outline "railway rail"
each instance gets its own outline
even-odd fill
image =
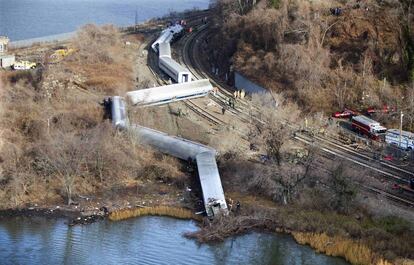
[[[217,117],[204,110],[200,107],[192,100],[184,100],[183,102],[185,105],[187,107],[192,111],[206,120],[214,125],[225,125],[226,123]],[[167,85],[169,81],[162,77],[163,76],[158,70],[158,65],[156,60],[156,56],[150,52],[148,62],[148,67],[151,72],[159,85]]]
[[[414,173],[387,161],[376,160],[372,156],[359,152],[347,145],[339,143],[327,137],[320,136],[316,135],[311,138],[301,134],[296,134],[295,139],[304,143],[309,144],[317,142],[321,149],[325,152],[332,155],[349,161],[357,165],[375,172],[391,181],[401,183],[408,183],[408,179],[414,176]],[[207,34],[207,26],[201,26],[196,33],[185,37],[182,41],[184,42],[181,56],[181,60],[192,73],[195,78],[208,78],[212,81],[213,85],[220,89],[218,95],[211,95],[211,98],[222,106],[227,106],[227,99],[233,96],[231,89],[224,84],[213,75],[207,73],[208,71],[204,72],[202,64],[196,59],[197,47],[197,43],[202,41],[202,37]],[[374,187],[363,186],[362,188],[367,191],[372,193],[381,195],[391,200],[410,207],[414,207],[414,200],[411,198],[407,198],[390,193],[387,191]],[[238,109],[232,109],[230,112],[235,115],[244,122],[251,122],[253,119],[261,121],[256,117],[252,117],[252,113],[245,109],[250,104],[246,103]]]

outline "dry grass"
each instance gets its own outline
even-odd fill
[[[376,262],[377,258],[371,250],[365,245],[359,242],[340,237],[330,237],[323,233],[322,234],[308,233],[294,232],[293,235],[296,241],[301,244],[307,244],[318,251],[330,256],[337,256],[344,257],[348,261],[353,264],[369,265],[372,264],[381,264]]]
[[[135,54],[133,50],[125,47],[123,37],[115,27],[109,26],[100,27],[89,25],[81,29],[78,34],[69,44],[75,51],[60,62],[35,71],[1,72],[1,118],[0,122],[1,136],[0,165],[1,169],[0,182],[0,208],[22,207],[27,203],[51,204],[69,202],[80,194],[91,194],[104,190],[118,190],[129,183],[144,179],[155,182],[159,179],[149,179],[144,169],[151,165],[164,169],[161,177],[181,186],[188,179],[178,170],[181,166],[176,160],[157,155],[153,151],[138,145],[132,137],[114,132],[109,122],[103,120],[104,113],[99,103],[105,95],[121,94],[130,88],[134,81],[132,70],[132,62]]]
[[[320,252],[330,256],[335,256],[344,257],[349,262],[353,264],[365,265],[369,265],[373,264],[378,265],[393,265],[414,264],[414,260],[398,259],[392,262],[385,260],[379,256],[363,243],[360,241],[342,237],[334,236],[333,237],[329,236],[324,233],[315,233],[293,232],[292,234],[296,241],[301,244],[306,244]]]
[[[112,221],[117,221],[135,217],[142,216],[165,216],[172,217],[180,219],[192,219],[200,222],[202,217],[193,213],[193,211],[187,209],[175,207],[167,206],[156,206],[154,207],[149,207],[129,209],[120,210],[110,213],[109,218]]]
[[[84,78],[83,84],[90,89],[108,95],[122,95],[133,87],[133,70],[132,68],[134,55],[134,50],[127,48],[120,32],[113,26],[106,26],[100,27],[93,25],[86,25],[79,31],[77,35],[72,41],[74,45],[75,52],[64,60],[63,65],[69,72],[81,74]]]

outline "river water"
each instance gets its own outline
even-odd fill
[[[204,9],[208,7],[210,0],[0,0],[0,35],[6,35],[13,41],[35,38],[52,35],[75,31],[81,26],[88,23],[103,24],[114,24],[120,26],[132,25],[135,21],[135,14],[137,13],[138,22],[141,22],[155,17],[159,17],[167,14],[171,11],[182,11],[194,8]]]
[[[147,217],[135,218],[117,222],[105,221],[100,221],[90,225],[69,227],[63,219],[56,219],[15,217],[13,218],[0,218],[0,264],[93,264],[211,264],[250,264],[323,265],[343,265],[348,264],[342,259],[330,257],[315,253],[311,248],[297,244],[290,236],[277,234],[252,233],[227,239],[225,242],[213,244],[198,244],[194,241],[183,237],[183,233],[198,230],[194,221],[180,220],[164,217]]]

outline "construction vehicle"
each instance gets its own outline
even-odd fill
[[[64,49],[59,49],[54,51],[54,53],[50,56],[51,60],[51,63],[55,63],[59,62],[64,58],[69,55],[73,53],[75,50],[71,48],[65,49],[67,48],[62,48]]]
[[[37,64],[33,62],[27,61],[18,61],[14,63],[12,67],[15,70],[27,70],[36,68]]]

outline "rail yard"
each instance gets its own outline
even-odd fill
[[[394,201],[399,202],[410,207],[414,207],[413,194],[399,194],[392,191],[393,183],[408,184],[410,179],[414,177],[414,165],[413,161],[408,161],[407,165],[403,166],[396,164],[391,161],[386,161],[379,158],[375,159],[376,151],[370,151],[369,148],[361,148],[365,150],[357,150],[348,144],[342,143],[332,136],[329,137],[321,135],[311,135],[304,133],[297,133],[294,138],[307,144],[312,143],[320,147],[324,152],[349,161],[360,167],[366,168],[374,172],[375,175],[382,180],[387,180],[388,187],[382,188],[370,187],[364,186],[368,191],[382,195]],[[228,98],[232,97],[234,91],[213,75],[209,74],[202,65],[196,55],[201,53],[197,46],[198,43],[202,43],[208,33],[206,25],[201,25],[197,32],[185,37],[183,41],[181,55],[181,60],[196,78],[209,78],[213,80],[213,84],[219,88],[219,92],[215,95],[210,94],[210,98],[225,108],[228,108]],[[242,101],[239,107],[234,109],[230,109],[230,112],[243,123],[252,121],[250,119],[257,119],[257,117],[249,115],[251,107],[247,101]],[[203,117],[213,116],[204,110]]]

